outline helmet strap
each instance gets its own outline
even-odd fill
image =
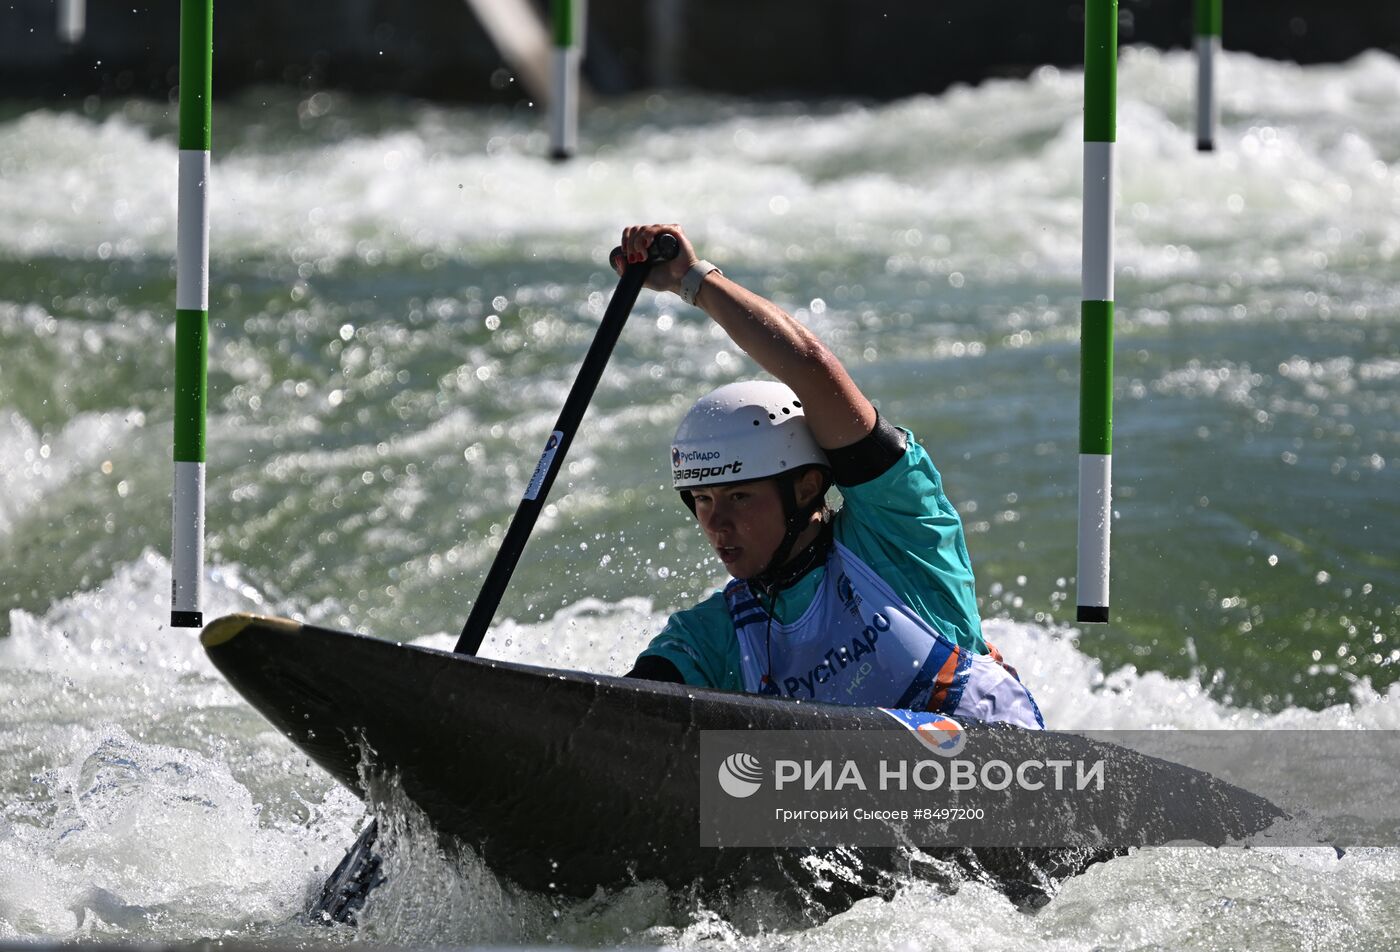
[[[748,580],[751,586],[771,597],[775,593],[806,573],[829,546],[829,522],[826,531],[810,545],[811,555],[796,571],[782,572],[797,540],[810,524],[813,514],[825,508],[825,495],[831,484],[830,474],[825,469],[819,469],[823,477],[823,486],[808,504],[799,507],[796,496],[796,484],[804,470],[786,472],[775,477],[784,514],[785,532],[768,563],[760,573]],[[677,493],[692,514],[696,515],[696,504],[693,491],[683,488]]]
[[[794,572],[783,572],[798,539],[811,523],[812,516],[825,507],[825,492],[829,482],[824,473],[824,485],[808,504],[799,507],[796,496],[796,484],[803,471],[782,473],[777,479],[779,492],[784,511],[785,533],[765,568],[748,582],[772,597],[773,593],[805,574],[818,557],[827,547],[824,537],[820,537],[809,547],[812,551],[809,559]]]

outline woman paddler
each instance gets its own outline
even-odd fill
[[[626,227],[620,245],[629,262],[642,262],[651,243],[667,231],[680,240],[677,258],[653,267],[646,287],[678,293],[686,303],[700,307],[744,351],[780,382],[752,381],[728,384],[701,398],[682,419],[671,446],[672,482],[732,578],[723,591],[673,614],[627,676],[844,704],[900,708],[1043,728],[1036,704],[1015,673],[983,639],[971,567],[960,518],[944,494],[940,474],[915,436],[883,419],[830,350],[782,308],[725,277],[715,265],[700,259],[678,224]],[[834,482],[845,502],[835,513],[825,503],[826,492]]]

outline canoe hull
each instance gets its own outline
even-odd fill
[[[655,879],[672,887],[732,881],[736,875],[794,881],[813,850],[707,849],[700,846],[700,732],[707,730],[903,730],[877,709],[848,708],[533,667],[450,653],[273,618],[236,614],[210,624],[202,638],[212,662],[261,714],[339,781],[365,798],[367,776],[392,775],[440,833],[473,847],[490,867],[529,890],[588,896],[597,888]],[[1034,898],[1052,891],[1057,881],[1115,853],[1112,849],[1067,850],[954,849],[928,851],[1004,888],[1015,898]],[[855,893],[882,892],[929,860],[898,849],[863,849],[849,856]],[[1264,802],[1238,791],[1248,809],[1242,823],[1256,826],[1274,815]],[[1071,735],[1053,735],[1057,742],[1082,749],[1086,741]],[[1198,778],[1173,776],[1176,791]],[[1042,745],[1051,735],[1025,733],[1028,740]]]

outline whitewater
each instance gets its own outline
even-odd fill
[[[668,94],[607,103],[586,117],[579,159],[553,165],[533,113],[262,90],[217,104],[214,117],[207,618],[237,610],[270,613],[450,649],[615,283],[603,260],[625,223],[679,220],[706,256],[815,327],[887,415],[928,445],[965,523],[988,637],[1016,666],[1054,729],[1397,730],[1400,718],[1400,61],[1374,52],[1342,65],[1301,67],[1227,54],[1217,154],[1194,152],[1190,56],[1128,49],[1120,67],[1114,615],[1106,629],[1073,627],[1081,74],[1061,69],[886,104],[767,102]],[[446,859],[405,802],[388,797],[390,878],[355,927],[303,924],[296,916],[353,839],[366,810],[267,725],[211,668],[193,632],[169,629],[175,117],[165,102],[98,100],[0,115],[0,735],[0,939],[609,946],[825,950],[941,947],[950,935],[979,948],[1388,948],[1400,931],[1400,848],[1148,849],[1090,868],[1034,913],[973,882],[952,893],[918,882],[817,923],[765,923],[761,895],[721,907],[644,882],[577,903],[520,892],[468,857]],[[668,438],[685,406],[711,386],[754,373],[738,350],[675,297],[643,293],[485,645],[485,657],[620,674],[672,612],[711,592],[724,576],[666,482]]]

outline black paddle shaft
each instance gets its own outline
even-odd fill
[[[647,261],[626,266],[579,372],[467,620],[455,649],[459,653],[474,655],[480,647],[572,441],[625,323],[652,267],[658,263],[674,259],[679,251],[679,242],[674,235],[662,234],[651,244]],[[621,252],[620,247],[610,254],[610,264]]]

